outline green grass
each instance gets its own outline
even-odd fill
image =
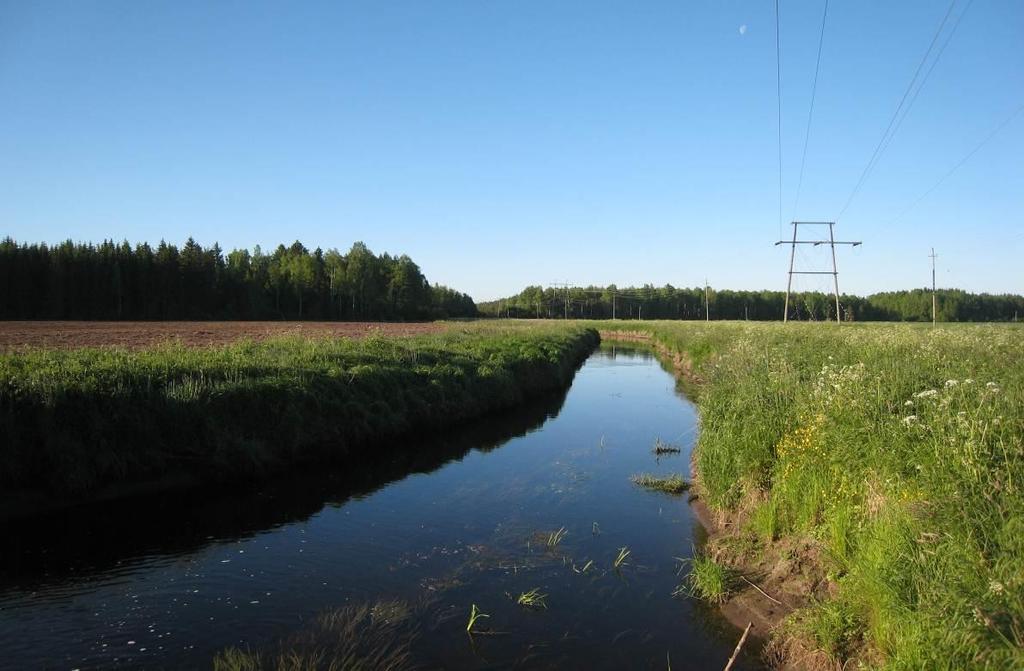
[[[45,490],[55,494],[86,494],[107,484],[138,482],[181,471],[210,482],[245,479],[304,463],[331,461],[357,466],[363,455],[379,450],[386,441],[416,431],[433,430],[517,404],[537,392],[566,386],[580,363],[598,343],[595,331],[571,325],[525,325],[459,324],[437,334],[407,338],[370,337],[362,340],[290,339],[240,343],[218,348],[163,347],[134,352],[115,349],[39,350],[0,354],[0,488]]]
[[[709,557],[701,555],[695,555],[690,561],[690,570],[682,586],[676,590],[676,594],[685,593],[700,599],[713,603],[723,603],[733,591],[735,584],[735,575],[731,569]]]
[[[631,481],[636,485],[644,488],[676,495],[684,493],[690,488],[690,484],[679,474],[672,474],[664,477],[660,477],[650,474],[642,473],[631,476]]]
[[[820,546],[824,572],[835,580],[830,598],[797,614],[798,630],[816,647],[841,663],[857,655],[882,668],[1024,668],[1024,329],[1015,325],[794,324],[629,322],[629,330],[646,330],[662,345],[689,358],[702,382],[696,396],[701,414],[701,433],[695,455],[702,497],[768,547],[779,538],[808,538]],[[625,328],[622,324],[600,324],[601,329]]]
[[[547,609],[546,599],[547,595],[540,592],[538,587],[527,592],[521,593],[516,600],[517,604],[521,605],[527,608],[536,609]]]

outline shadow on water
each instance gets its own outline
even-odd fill
[[[136,557],[188,555],[212,543],[248,538],[265,530],[308,519],[326,507],[339,506],[352,499],[368,496],[382,487],[416,473],[430,473],[455,460],[461,459],[472,450],[487,452],[539,428],[562,409],[567,390],[541,395],[512,410],[480,418],[438,437],[414,440],[414,450],[388,444],[353,468],[305,469],[252,486],[206,487],[89,504],[37,516],[0,523],[0,537],[4,538],[5,550],[0,555],[0,593],[14,585],[23,590],[67,580],[77,581],[129,563]]]

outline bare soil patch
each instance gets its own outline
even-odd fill
[[[142,349],[169,342],[175,342],[189,346],[211,346],[224,345],[242,339],[262,340],[276,336],[299,336],[313,338],[358,338],[377,333],[393,336],[403,336],[437,332],[446,327],[439,323],[327,322],[297,322],[191,321],[145,322],[45,321],[0,321],[0,352],[32,347],[53,348],[116,347],[131,349]]]

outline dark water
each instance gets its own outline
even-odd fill
[[[408,605],[414,659],[424,668],[668,668],[722,668],[740,634],[709,609],[688,598],[670,596],[679,583],[679,558],[689,557],[702,532],[685,499],[639,490],[628,479],[633,472],[686,473],[697,427],[694,409],[676,390],[672,377],[644,350],[603,348],[585,363],[567,394],[541,399],[514,413],[475,424],[444,438],[405,446],[405,457],[351,472],[304,474],[245,492],[198,492],[96,506],[6,526],[0,565],[0,668],[209,668],[214,654],[228,646],[264,650],[307,626],[319,611],[395,599]],[[527,610],[513,599],[535,587],[546,595],[547,609]],[[464,630],[472,603],[489,615],[471,639]],[[658,458],[650,452],[656,437],[684,448],[681,454]],[[546,547],[548,533],[563,528],[566,536],[553,548]],[[631,551],[626,564],[616,571],[612,562],[623,547]],[[755,668],[748,658],[736,668]]]

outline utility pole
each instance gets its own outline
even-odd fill
[[[841,323],[837,264],[835,250],[836,245],[849,245],[855,247],[861,245],[861,241],[837,241],[834,237],[834,230],[835,222],[817,222],[795,221],[790,223],[793,227],[793,235],[790,241],[780,240],[774,245],[791,244],[791,250],[784,313],[784,323],[788,321],[788,309],[791,295],[793,274],[821,275],[832,275],[834,280],[834,295],[836,311],[836,323]],[[795,253],[797,244],[809,244],[816,247],[827,243],[831,249],[832,271],[794,271]],[[829,232],[829,239],[811,240],[798,240],[798,226],[828,226]]]
[[[932,247],[930,256],[932,263],[932,318],[933,328],[936,324],[937,301],[936,294],[936,270],[935,261],[937,257],[933,248]]]
[[[638,321],[641,320],[642,320],[642,304],[638,305]]]
[[[569,292],[570,282],[552,282],[551,285],[553,287],[564,287],[565,291],[564,298],[564,319],[568,320],[569,304]]]
[[[709,288],[707,278],[705,278],[705,299],[706,317],[706,321],[710,322],[709,321]]]

